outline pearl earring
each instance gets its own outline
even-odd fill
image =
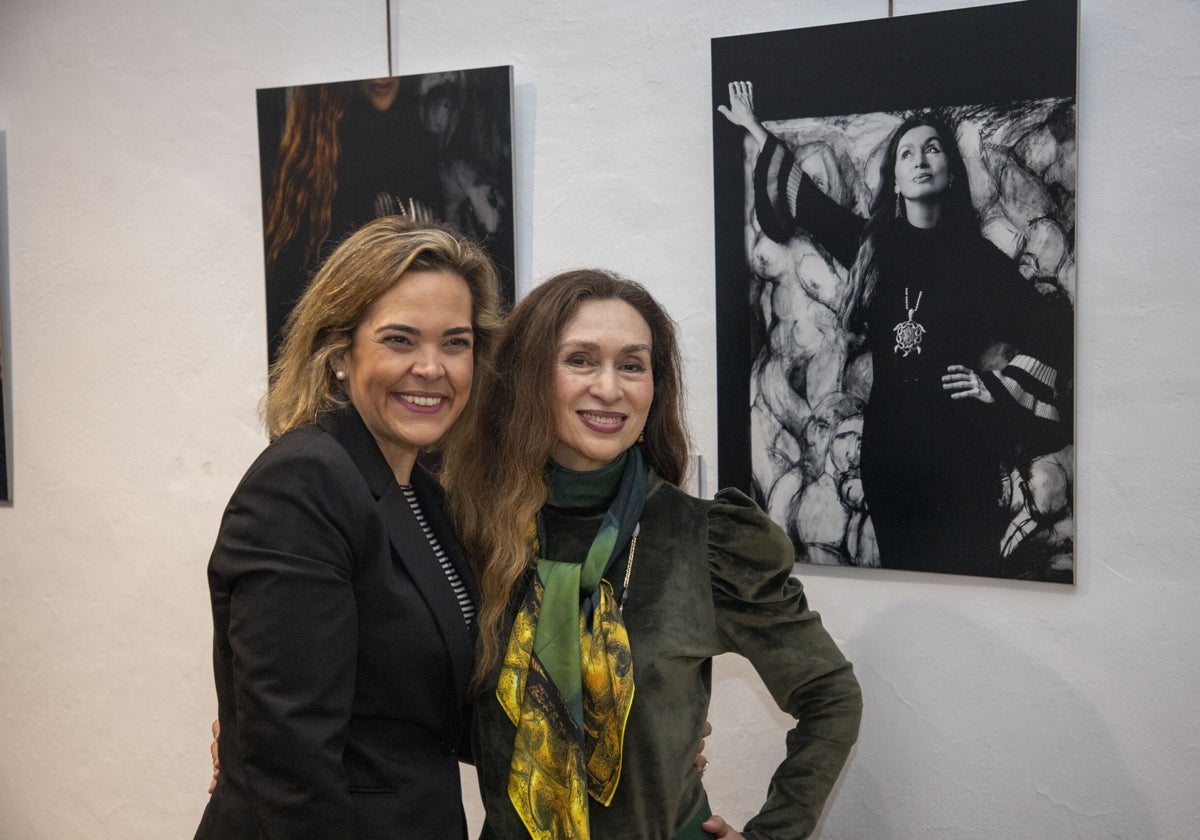
[[[346,372],[343,370],[336,370],[335,375],[336,379],[343,382],[346,378]]]

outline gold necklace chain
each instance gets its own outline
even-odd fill
[[[631,541],[627,561],[627,566],[624,578],[621,597],[619,602],[618,613],[623,616],[624,607],[628,597],[631,575],[638,536],[640,532],[640,521],[636,526]]]

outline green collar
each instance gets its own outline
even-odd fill
[[[629,453],[627,449],[611,462],[595,470],[579,471],[568,469],[550,460],[547,466],[547,475],[549,483],[549,503],[558,508],[579,509],[605,507],[616,497]]]

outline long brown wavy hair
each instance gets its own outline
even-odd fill
[[[407,272],[420,270],[447,271],[463,278],[471,294],[474,365],[472,392],[475,396],[443,442],[448,461],[458,456],[463,427],[471,426],[481,384],[491,378],[492,351],[501,326],[500,301],[496,271],[488,255],[473,241],[444,225],[416,223],[406,217],[388,216],[373,220],[346,238],[327,259],[286,320],[280,352],[271,367],[263,411],[268,432],[272,439],[298,426],[315,420],[321,413],[350,403],[344,388],[335,378],[333,362],[352,345],[352,334],[373,302],[399,282]]]
[[[353,83],[332,83],[294,87],[280,146],[279,160],[274,176],[264,227],[267,266],[274,266],[287,245],[299,236],[304,236],[304,264],[313,264],[323,241],[329,236],[332,224],[332,202],[337,189],[336,168],[341,152],[338,127],[354,94]]]
[[[689,441],[684,421],[682,366],[675,323],[642,285],[605,270],[583,269],[558,274],[535,288],[512,310],[497,346],[494,374],[475,397],[479,410],[472,425],[464,429],[470,439],[463,444],[468,459],[449,459],[444,477],[455,529],[480,581],[482,605],[478,620],[481,646],[475,671],[477,687],[499,659],[505,640],[501,638],[508,606],[520,593],[530,561],[529,526],[549,496],[544,470],[558,439],[554,397],[557,356],[565,328],[586,301],[618,299],[630,304],[646,321],[652,334],[651,364],[655,392],[644,429],[643,457],[664,480],[679,485],[685,478],[689,455]]]

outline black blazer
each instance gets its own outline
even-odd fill
[[[338,840],[465,838],[458,760],[468,738],[467,685],[473,663],[473,642],[450,586],[373,437],[355,410],[346,408],[279,437],[252,464],[227,506],[208,570],[214,625],[214,669],[219,708],[221,775],[195,836],[199,840],[267,838]],[[412,483],[435,534],[478,604],[476,582],[455,541],[441,508],[443,496],[435,480],[418,465]]]

